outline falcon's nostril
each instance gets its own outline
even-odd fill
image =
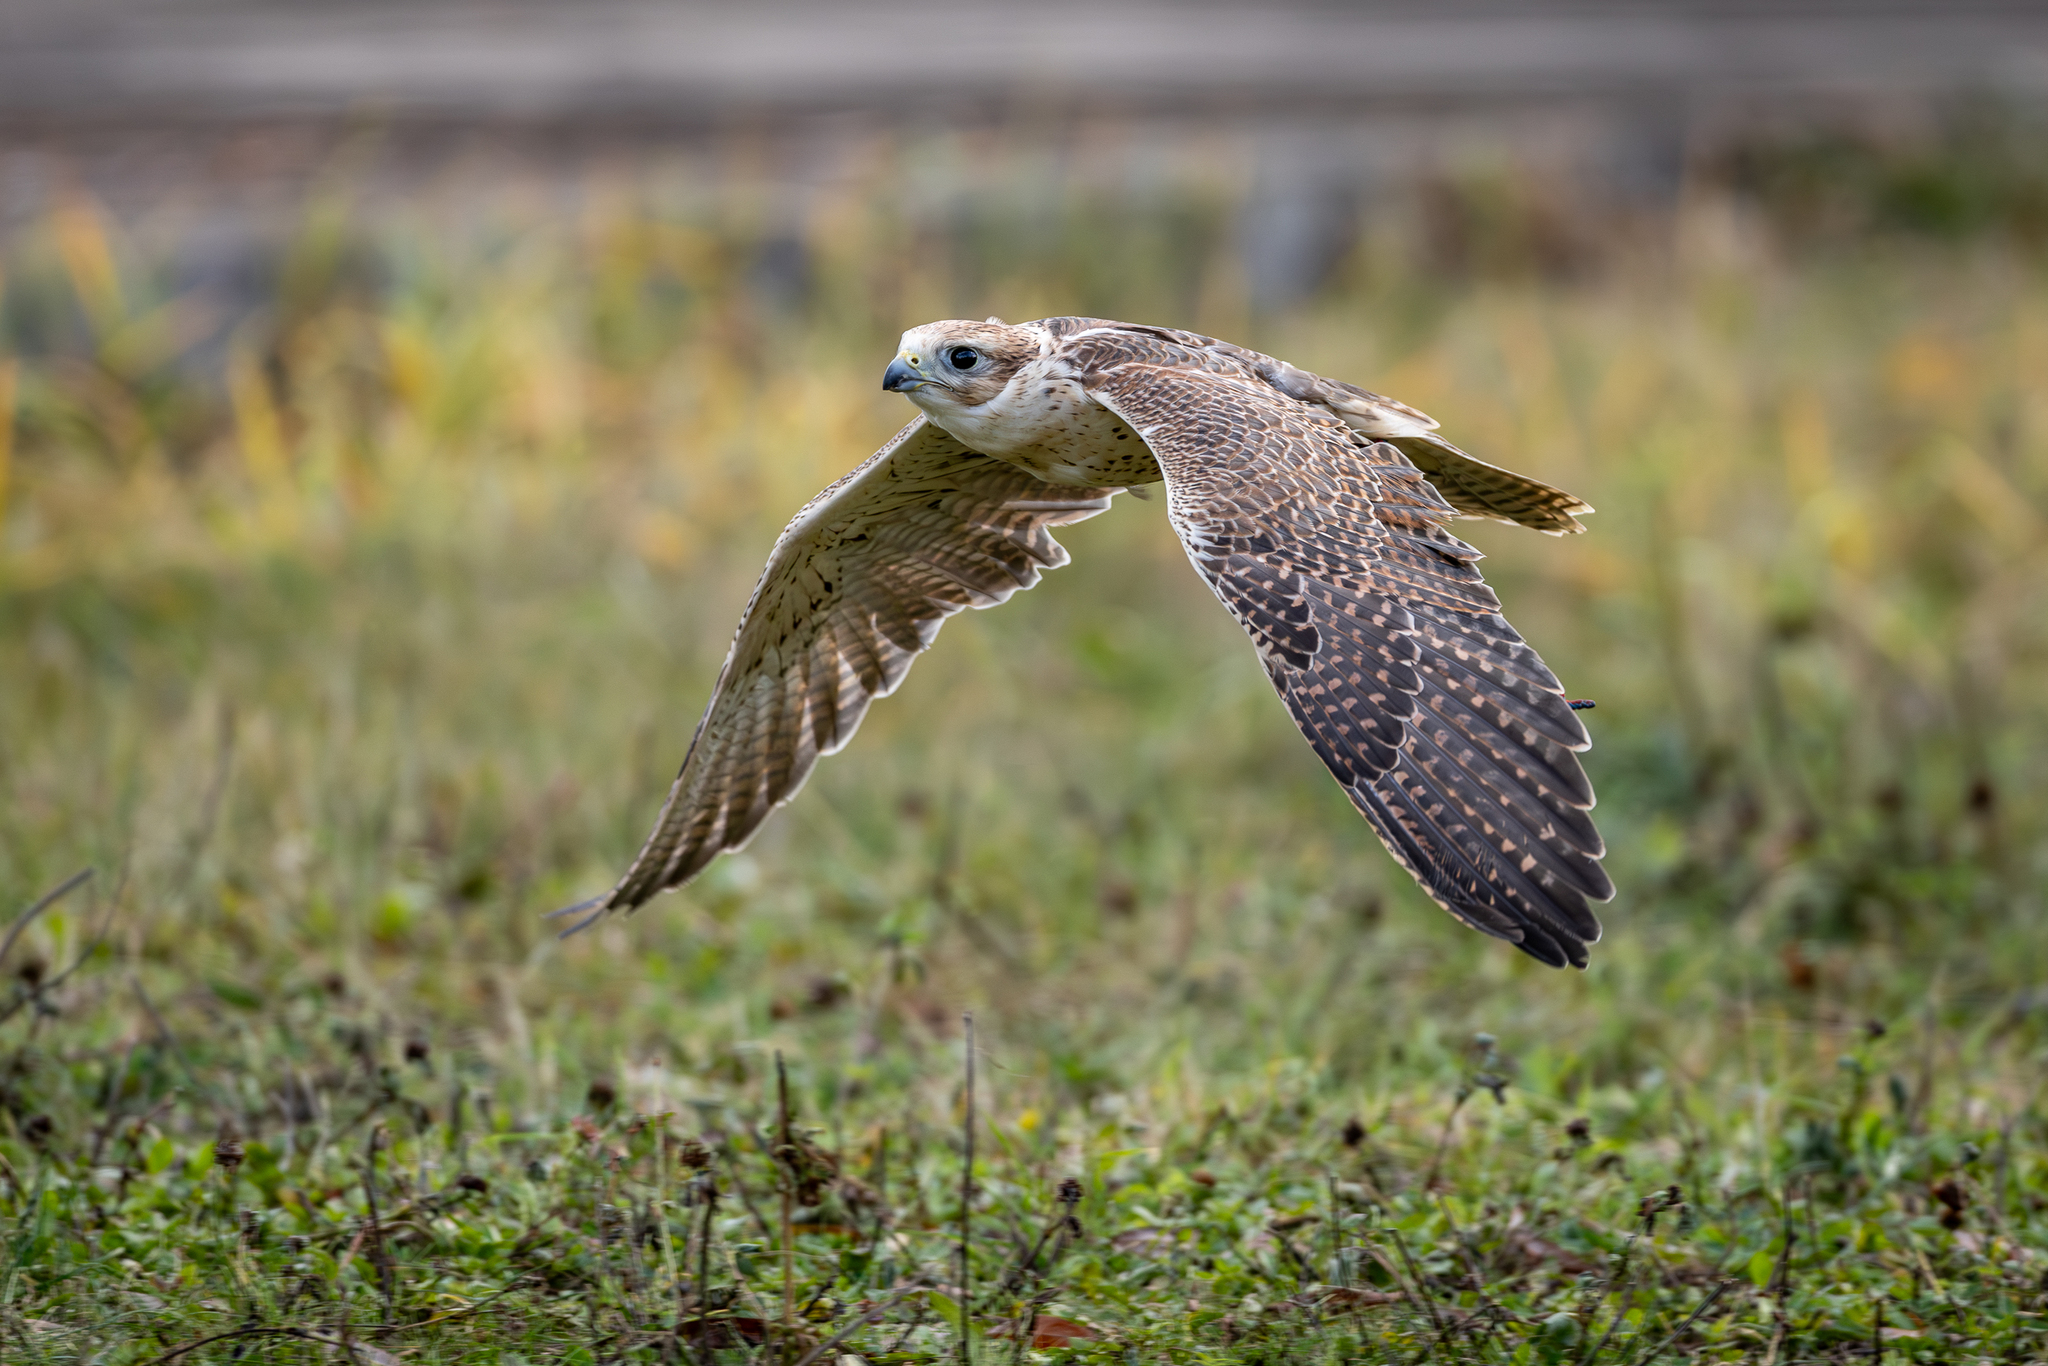
[[[929,379],[915,369],[916,358],[899,355],[889,365],[885,371],[882,387],[887,392],[899,392],[913,389],[922,384],[929,383]]]

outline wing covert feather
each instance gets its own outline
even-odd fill
[[[1522,525],[1554,535],[1575,534],[1585,529],[1576,518],[1595,509],[1567,491],[1475,458],[1437,434],[1438,422],[1415,408],[1347,382],[1304,371],[1284,361],[1213,338],[1179,330],[1085,319],[1070,319],[1076,330],[1110,330],[1128,337],[1155,340],[1179,349],[1183,367],[1256,380],[1286,397],[1320,409],[1371,440],[1387,442],[1400,450],[1433,484],[1432,501],[1453,515],[1486,518]]]
[[[873,699],[893,692],[947,617],[965,609],[995,606],[1069,560],[1050,530],[1104,512],[1118,489],[1055,485],[973,451],[920,416],[863,464],[811,500],[781,534],[746,609],[691,745],[650,837],[611,892],[572,910],[590,911],[571,933],[610,912],[633,910],[659,892],[683,885],[721,852],[742,846],[774,808],[795,796],[818,759],[849,741]]]

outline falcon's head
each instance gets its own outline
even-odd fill
[[[884,372],[883,390],[901,393],[936,418],[986,404],[1001,393],[1020,368],[1040,355],[1039,339],[1033,331],[990,321],[944,320],[913,328],[903,334],[897,355]]]

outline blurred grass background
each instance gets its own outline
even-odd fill
[[[30,924],[5,962],[33,1038],[0,1094],[0,1147],[29,1162],[29,1119],[86,1134],[106,1049],[144,1044],[154,1128],[188,1142],[230,1113],[252,1135],[281,1125],[304,1003],[342,999],[384,1052],[429,1037],[506,1130],[557,1127],[604,1077],[631,1110],[682,1113],[688,1100],[761,1104],[767,1051],[783,1049],[849,1132],[865,1114],[947,1114],[960,1011],[977,1012],[997,1113],[1083,1141],[1091,1114],[1178,1123],[1291,1086],[1325,1114],[1364,1113],[1426,1155],[1475,1030],[1496,1035],[1532,1105],[1604,1109],[1641,1150],[1634,1184],[1684,1177],[1731,1198],[1798,1167],[1798,1134],[1876,1021],[1894,1030],[1891,1091],[1902,1124],[1983,1142],[2038,1139],[2047,670],[2048,393],[2043,182],[2015,138],[1759,143],[1696,171],[1669,212],[1591,213],[1572,187],[1490,163],[1431,176],[1362,215],[1306,303],[1256,306],[1233,244],[1255,177],[1222,146],[1124,183],[1064,174],[1036,129],[889,135],[794,228],[759,215],[744,138],[722,148],[722,191],[653,173],[601,175],[555,201],[449,193],[374,204],[343,163],[318,183],[237,308],[173,280],[178,213],[115,218],[82,189],[59,190],[0,247],[0,906],[20,907],[82,865],[96,881]],[[1593,712],[1590,767],[1619,892],[1589,973],[1555,974],[1451,923],[1399,873],[1299,741],[1238,631],[1190,571],[1158,504],[1132,501],[1062,536],[1076,562],[998,612],[967,614],[751,848],[635,918],[560,944],[538,916],[606,886],[650,826],[768,545],[788,514],[910,416],[877,382],[902,327],[983,315],[1094,314],[1196,328],[1402,398],[1475,453],[1574,490],[1600,509],[1583,538],[1467,523],[1513,619]],[[1655,1146],[1673,1087],[1711,1147]]]

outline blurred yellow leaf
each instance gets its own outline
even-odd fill
[[[404,403],[416,411],[424,405],[436,378],[438,367],[432,344],[417,326],[406,320],[386,318],[381,329],[381,339],[392,392]]]
[[[8,503],[14,424],[15,400],[18,384],[18,362],[11,359],[0,363],[0,519],[4,519]]]
[[[1799,389],[1788,397],[1781,417],[1780,436],[1785,458],[1787,483],[1795,497],[1806,500],[1827,489],[1832,481],[1830,426],[1824,402],[1819,394],[1810,389]]]
[[[1951,487],[1959,500],[2005,547],[2017,548],[2038,546],[2042,539],[2041,519],[2029,501],[1996,466],[1961,440],[1944,442]]]
[[[245,348],[237,348],[229,356],[227,382],[240,450],[248,476],[258,488],[267,491],[281,489],[288,480],[288,464],[282,426],[258,359]]]
[[[51,216],[50,226],[61,261],[80,303],[97,328],[108,331],[119,322],[125,310],[119,276],[103,214],[96,202],[83,194],[75,192],[65,197]]]
[[[1966,377],[1963,359],[1954,347],[1929,336],[1907,338],[1894,347],[1885,362],[1886,385],[1895,396],[1914,403],[1933,404],[1956,401]]]

